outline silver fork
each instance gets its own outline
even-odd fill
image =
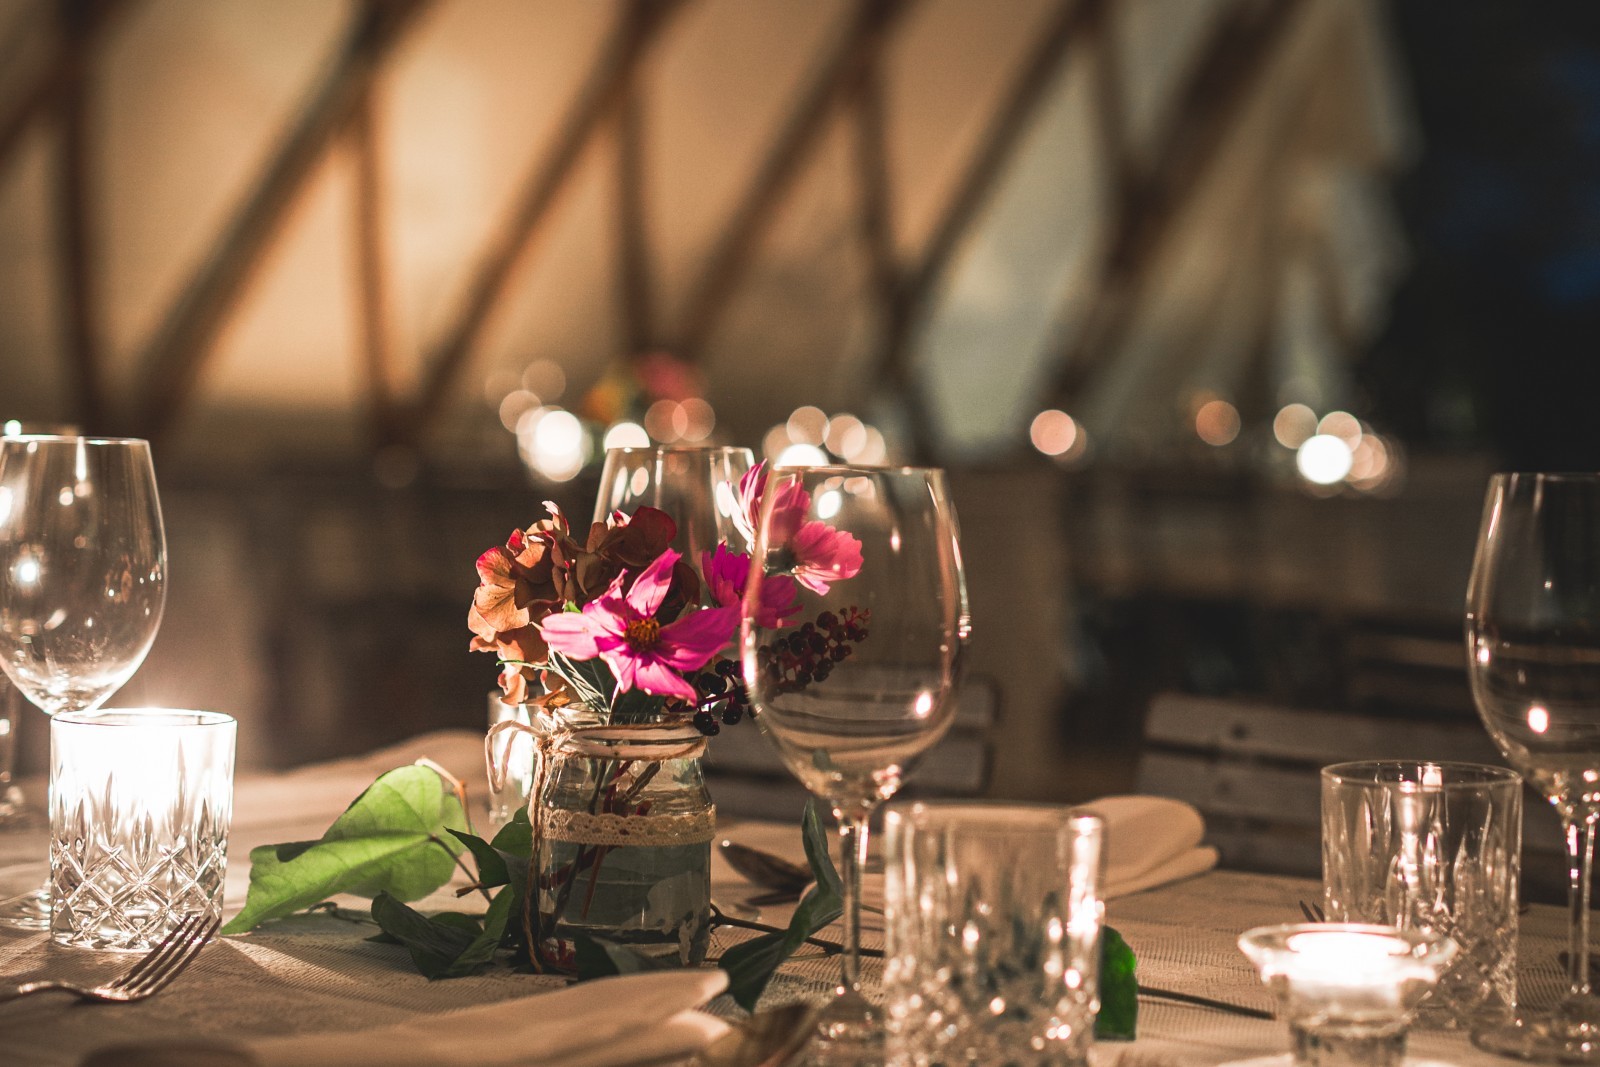
[[[55,991],[71,993],[81,999],[94,1002],[125,1003],[144,999],[167,987],[191,963],[220,927],[220,917],[189,912],[168,935],[124,973],[99,986],[88,987],[52,980],[42,980],[26,983],[12,990],[0,992],[0,1003],[42,992]]]

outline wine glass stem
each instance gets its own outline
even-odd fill
[[[1595,836],[1595,823],[1592,817],[1574,818],[1563,819],[1569,862],[1569,995],[1573,997],[1587,996],[1590,991],[1589,945],[1591,887]]]
[[[860,898],[861,876],[867,855],[868,841],[868,820],[865,812],[836,808],[834,813],[839,825],[842,861],[841,877],[843,901],[843,942],[841,987],[845,996],[860,996]]]

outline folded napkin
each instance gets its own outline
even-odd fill
[[[596,980],[537,995],[433,1015],[365,1030],[254,1040],[246,1046],[258,1067],[434,1067],[471,1063],[476,1067],[631,1067],[686,1056],[726,1033],[727,1024],[693,1009],[725,990],[728,975],[719,969],[651,972]]]
[[[1103,895],[1107,899],[1127,895],[1203,873],[1216,865],[1219,857],[1216,848],[1201,843],[1204,832],[1203,819],[1194,807],[1176,799],[1145,795],[1111,796],[1080,805],[1105,818],[1107,851]],[[753,824],[735,827],[726,835],[742,844],[774,852],[803,865],[806,861],[798,827]],[[862,898],[865,905],[882,907],[882,876],[868,874],[863,880]],[[724,867],[714,867],[714,881],[723,881]],[[727,868],[726,878],[738,878]]]

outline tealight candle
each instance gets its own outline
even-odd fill
[[[1457,951],[1454,941],[1434,934],[1355,924],[1299,924],[1253,929],[1239,938],[1240,949],[1256,964],[1263,980],[1281,1000],[1290,1026],[1296,1063],[1313,1067],[1332,1067],[1357,1064],[1398,1067],[1404,1057],[1406,1037],[1415,1008]]]
[[[57,943],[79,947],[143,951],[160,942],[188,912],[220,915],[232,797],[236,723],[220,713],[156,709],[132,709],[60,713],[51,720],[51,935]]]

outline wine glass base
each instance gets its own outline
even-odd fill
[[[42,931],[49,929],[51,912],[50,897],[47,888],[41,887],[0,902],[0,928]]]
[[[881,1067],[884,1057],[884,1043],[880,1011],[858,994],[841,991],[823,1011],[818,1019],[816,1035],[808,1049],[805,1062],[813,1067]]]
[[[1472,1044],[1483,1050],[1517,1059],[1568,1064],[1600,1064],[1600,999],[1585,997],[1568,1001],[1549,1014],[1520,1016],[1510,1021],[1476,1030],[1472,1036]]]

